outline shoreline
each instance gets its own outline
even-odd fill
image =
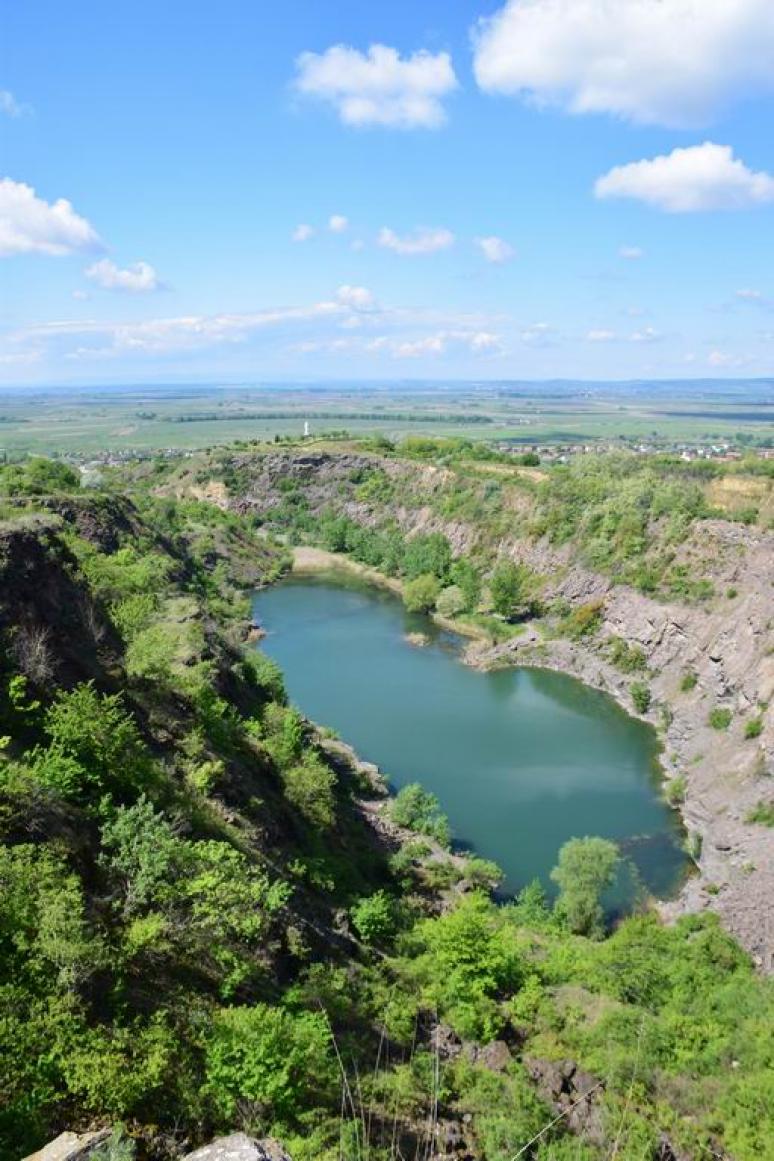
[[[563,638],[545,639],[537,631],[532,622],[527,623],[524,635],[497,644],[485,630],[430,613],[429,618],[439,627],[467,641],[458,657],[462,664],[483,671],[501,668],[541,669],[566,675],[612,698],[627,715],[648,725],[654,732],[658,744],[657,761],[659,783],[662,792],[679,773],[666,758],[665,740],[659,732],[657,716],[653,709],[644,714],[637,711],[626,696],[620,674],[590,650]],[[291,574],[302,576],[348,574],[401,597],[403,590],[403,583],[344,555],[311,546],[295,546],[292,550]],[[673,895],[663,899],[648,893],[649,902],[665,921],[699,909],[684,897],[689,887],[701,874],[701,867],[686,848],[687,869]],[[687,840],[692,832],[679,803],[671,804],[666,804],[679,815],[681,827]]]

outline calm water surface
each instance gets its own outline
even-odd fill
[[[664,898],[677,887],[685,868],[678,817],[660,800],[656,738],[651,728],[627,715],[612,699],[566,675],[538,669],[515,669],[483,674],[459,663],[460,640],[437,630],[427,618],[408,615],[394,595],[353,582],[318,577],[293,578],[255,595],[255,611],[268,633],[261,647],[282,666],[290,699],[308,716],[335,729],[365,759],[377,763],[396,788],[417,780],[437,795],[459,842],[496,861],[506,873],[505,889],[513,892],[537,876],[550,888],[549,873],[561,845],[572,836],[597,835],[615,839],[635,864],[648,890]],[[430,635],[430,644],[420,649],[406,642],[406,633],[418,630]],[[609,901],[612,906],[622,903],[632,887],[623,879]]]

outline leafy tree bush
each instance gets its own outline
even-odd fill
[[[437,797],[423,788],[417,782],[402,787],[391,804],[390,809],[391,817],[397,825],[432,837],[444,847],[448,847],[450,843],[450,828],[447,818],[442,812]]]
[[[503,1019],[496,1002],[497,998],[517,988],[522,977],[522,964],[512,930],[485,895],[475,893],[463,897],[454,910],[435,921],[427,920],[418,923],[407,944],[418,956],[413,970],[423,986],[425,995],[461,1036],[482,1038],[485,1042],[498,1034]]]
[[[708,724],[714,729],[720,731],[726,730],[732,721],[733,714],[731,710],[725,707],[715,707],[710,712],[708,716]]]
[[[744,733],[745,739],[753,739],[758,737],[762,733],[763,727],[763,716],[758,716],[748,720],[745,724]]]
[[[335,817],[335,793],[336,777],[332,770],[319,758],[311,752],[307,752],[300,761],[284,769],[283,776],[286,797],[299,811],[312,826],[323,829],[331,827]]]
[[[697,676],[694,672],[690,671],[685,673],[681,679],[680,686],[681,692],[689,692],[696,687],[698,680]]]
[[[510,622],[526,617],[537,615],[540,607],[538,592],[538,580],[534,573],[525,565],[503,560],[496,567],[489,581],[492,603],[495,612]]]
[[[596,599],[575,608],[560,621],[557,627],[559,632],[573,640],[581,640],[596,633],[601,625],[604,612],[604,600]]]
[[[64,463],[41,457],[31,457],[21,464],[15,464],[0,466],[0,495],[11,496],[40,496],[72,491],[80,489],[80,477],[77,472]]]
[[[451,550],[448,540],[442,533],[417,534],[406,542],[403,560],[403,572],[411,580],[428,574],[444,582],[449,576],[452,561]]]
[[[462,589],[455,585],[451,585],[441,591],[436,604],[438,613],[447,618],[453,618],[459,615],[466,610],[467,602]]]
[[[395,932],[397,918],[395,902],[383,889],[371,895],[360,899],[351,910],[353,926],[361,940],[368,944],[385,940]]]
[[[152,763],[133,718],[125,709],[121,694],[99,695],[91,682],[58,694],[46,715],[45,724],[57,762],[61,765],[66,758],[69,769],[67,776],[74,784],[75,762],[80,770],[77,797],[94,798],[108,790],[122,794],[137,792],[150,783],[152,772]]]
[[[645,683],[637,681],[630,684],[630,692],[633,704],[638,713],[644,714],[647,713],[651,705],[652,697],[650,689]]]
[[[624,673],[640,672],[646,668],[646,655],[640,646],[630,645],[620,637],[611,637],[609,646],[611,663]]]
[[[557,913],[562,917],[573,932],[598,937],[602,935],[604,914],[601,903],[602,892],[613,883],[619,860],[619,853],[616,844],[598,837],[572,838],[560,850],[558,863],[551,873],[551,877],[559,886],[559,894],[556,905]]]
[[[229,1127],[238,1113],[247,1125],[269,1127],[274,1119],[293,1119],[327,1093],[333,1084],[334,1068],[330,1047],[330,1031],[326,1018],[320,1013],[294,1013],[260,1002],[250,1007],[233,1007],[220,1010],[213,1019],[205,1046],[206,1086],[219,1122]]]
[[[439,596],[440,588],[438,580],[432,574],[425,574],[407,582],[404,586],[403,593],[403,601],[408,612],[419,613],[427,613],[434,609]]]
[[[475,565],[466,557],[460,557],[453,561],[450,572],[450,578],[454,586],[460,589],[464,598],[464,604],[463,611],[468,612],[473,611],[479,603],[481,592],[481,580]]]

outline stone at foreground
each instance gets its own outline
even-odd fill
[[[26,1157],[23,1161],[86,1161],[97,1146],[107,1139],[110,1135],[110,1129],[100,1130],[101,1131],[78,1134],[71,1132],[65,1132],[33,1154]]]
[[[269,1138],[259,1140],[249,1137],[241,1131],[218,1139],[186,1156],[182,1161],[292,1161],[277,1140]]]

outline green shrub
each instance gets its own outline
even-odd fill
[[[683,803],[685,799],[686,784],[686,780],[685,776],[681,774],[667,782],[665,793],[666,798],[670,805],[676,806]]]
[[[708,716],[708,724],[714,729],[720,731],[726,730],[729,726],[732,720],[733,714],[731,709],[723,707],[715,707],[710,712]]]
[[[646,666],[646,655],[640,646],[630,645],[620,637],[611,637],[609,645],[609,653],[611,662],[622,672],[627,673],[641,672]]]
[[[745,822],[759,824],[769,827],[774,827],[774,801],[770,802],[765,802],[761,801],[747,814]]]
[[[397,919],[395,902],[385,891],[381,890],[374,894],[360,899],[351,909],[352,923],[360,939],[367,944],[384,941],[394,933]]]
[[[631,683],[630,690],[633,704],[638,713],[642,714],[646,714],[651,706],[652,696],[649,687],[644,683],[639,681]]]
[[[415,956],[412,972],[420,981],[426,1002],[434,1006],[461,1036],[490,1039],[497,1035],[504,1021],[495,1000],[517,988],[522,977],[522,963],[513,931],[504,917],[484,895],[473,893],[462,898],[453,911],[436,920],[425,920],[419,923],[410,937],[408,947]]]
[[[680,682],[680,692],[689,692],[696,687],[698,680],[696,673],[689,671],[684,674]]]
[[[278,1118],[294,1121],[304,1109],[314,1105],[331,1087],[334,1075],[328,1022],[323,1014],[303,1012],[296,1014],[259,1002],[253,1006],[225,1008],[216,1013],[209,1027],[205,1048],[206,1088],[219,1120],[232,1124],[238,1113],[257,1127]]]
[[[450,841],[450,828],[447,818],[442,812],[437,798],[431,793],[425,790],[417,782],[402,787],[390,805],[390,813],[394,822],[398,825],[433,838],[443,846],[448,848]]]
[[[454,584],[442,590],[437,600],[436,607],[439,614],[444,617],[449,618],[453,618],[459,615],[466,610],[467,604],[463,590]]]
[[[540,612],[539,587],[539,578],[525,565],[506,560],[498,563],[489,581],[492,604],[495,612],[507,621],[513,621],[536,615]]]
[[[602,622],[604,611],[604,599],[597,599],[577,607],[561,620],[558,626],[558,631],[573,640],[580,640],[597,632]]]
[[[315,827],[323,829],[332,827],[335,817],[335,795],[336,775],[320,758],[308,751],[300,761],[284,769],[282,774],[286,799],[298,809],[307,821]]]
[[[426,613],[432,611],[436,604],[440,590],[439,581],[432,575],[426,574],[409,581],[404,585],[403,594],[403,601],[408,612],[417,613]]]
[[[450,544],[442,533],[437,533],[419,534],[412,537],[406,542],[403,558],[403,571],[409,580],[430,574],[442,582],[448,578],[452,561]]]
[[[745,724],[744,733],[745,739],[751,739],[759,737],[762,732],[764,723],[762,716],[749,719]]]

